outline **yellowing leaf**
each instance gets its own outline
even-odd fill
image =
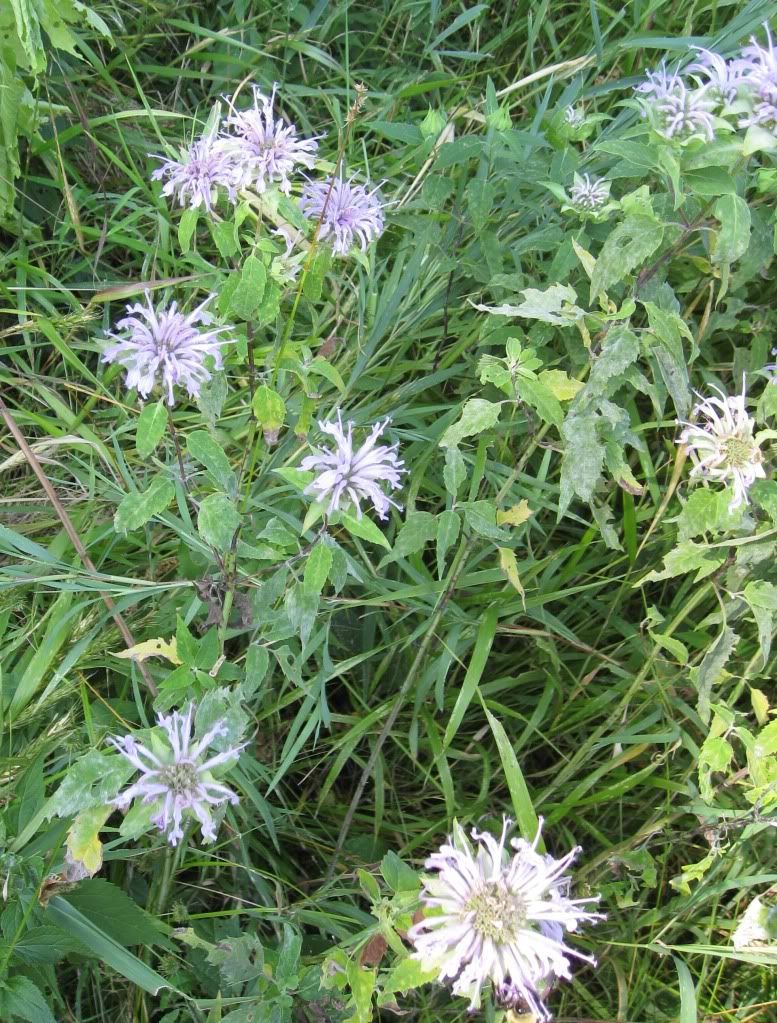
[[[759,725],[767,724],[769,712],[769,701],[765,693],[758,688],[752,687],[750,691],[751,703],[754,712]]]
[[[580,245],[573,238],[571,239],[574,252],[578,257],[585,272],[590,280],[595,266],[596,261],[592,254]]]
[[[520,580],[517,562],[514,552],[508,548],[498,548],[499,552],[499,556],[500,568],[514,588],[518,591],[525,602],[525,592]]]
[[[130,658],[143,661],[150,657],[157,656],[163,657],[175,665],[181,665],[182,662],[178,655],[175,637],[169,641],[162,638],[156,638],[141,642],[132,647],[113,654],[118,658]]]
[[[524,499],[519,502],[508,509],[504,510],[498,510],[496,514],[496,521],[498,526],[507,525],[516,526],[520,526],[530,518],[533,513],[529,507],[527,501]]]
[[[112,804],[104,804],[84,810],[76,816],[68,832],[66,844],[68,862],[71,868],[80,868],[91,876],[97,873],[102,865],[102,844],[98,838],[100,829],[115,808]]]
[[[551,392],[558,401],[572,400],[584,386],[581,381],[570,377],[562,370],[544,370],[539,375],[539,379]]]

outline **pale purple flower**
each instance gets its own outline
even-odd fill
[[[311,169],[314,165],[318,143],[316,138],[301,139],[294,124],[288,123],[280,116],[275,116],[273,109],[276,92],[276,85],[268,98],[254,85],[253,90],[253,106],[241,111],[234,108],[226,120],[226,126],[232,132],[223,137],[227,147],[241,167],[243,184],[252,186],[261,194],[272,184],[277,183],[283,193],[288,195],[291,190],[291,175],[300,167]]]
[[[751,44],[743,49],[742,58],[737,62],[738,72],[742,81],[752,92],[754,106],[752,115],[742,120],[739,126],[746,127],[756,123],[773,129],[777,128],[777,50],[773,44],[768,24],[764,24],[768,43],[764,48],[752,37]]]
[[[408,932],[416,950],[413,954],[427,971],[439,970],[439,981],[453,980],[453,993],[470,998],[470,1011],[479,1007],[483,985],[490,980],[496,1000],[503,1006],[528,1010],[542,1021],[551,1018],[542,998],[556,978],[571,978],[569,955],[593,964],[594,959],[564,944],[564,932],[576,930],[580,923],[601,920],[601,915],[583,908],[598,898],[569,899],[570,877],[565,873],[580,850],[577,846],[559,860],[537,852],[542,820],[533,844],[519,838],[506,842],[511,822],[505,818],[500,839],[473,829],[474,849],[461,826],[455,823],[452,837],[424,863],[435,874],[427,878],[421,897],[427,915]]]
[[[733,486],[733,497],[728,508],[732,511],[748,502],[747,491],[757,478],[766,478],[759,437],[754,435],[755,421],[747,414],[745,389],[742,394],[727,396],[720,390],[720,396],[702,398],[692,413],[701,422],[685,423],[678,442],[687,448],[695,465],[690,474]]]
[[[713,112],[715,105],[714,100],[706,94],[706,87],[690,90],[677,72],[669,72],[663,63],[657,72],[647,71],[647,81],[634,88],[644,98],[640,99],[643,116],[647,117],[659,133],[670,139],[677,138],[683,141],[700,136],[710,142],[714,137],[715,124]]]
[[[333,252],[346,256],[356,241],[364,252],[370,243],[380,237],[384,227],[383,205],[377,194],[379,185],[369,191],[366,186],[338,178],[330,178],[325,181],[311,183],[304,189],[300,204],[301,210],[309,219],[320,222],[319,237],[323,239],[332,237]]]
[[[737,97],[738,89],[742,82],[742,75],[739,62],[734,60],[728,61],[719,54],[701,47],[695,47],[701,59],[687,66],[687,71],[695,78],[694,72],[706,76],[706,82],[700,83],[709,95],[723,105],[733,103]]]
[[[237,190],[240,183],[240,168],[236,165],[234,157],[222,142],[211,135],[203,135],[199,140],[194,142],[188,150],[181,150],[181,156],[179,160],[156,156],[163,161],[162,166],[154,170],[151,175],[152,180],[166,180],[162,190],[162,195],[175,197],[180,205],[195,208],[202,206],[210,213],[217,200],[220,187],[225,189],[231,203],[235,203],[237,199]]]
[[[211,316],[203,311],[215,296],[211,295],[189,314],[179,312],[176,301],[166,308],[152,306],[150,296],[146,294],[146,304],[135,303],[126,307],[127,315],[116,323],[117,329],[127,333],[122,336],[109,332],[108,336],[116,342],[106,348],[102,356],[102,362],[117,362],[127,369],[126,387],[136,389],[143,398],[148,397],[158,377],[167,393],[168,404],[174,404],[174,385],[184,386],[191,397],[198,396],[202,383],[212,379],[205,359],[212,358],[215,369],[222,368],[222,346],[234,340],[220,336],[233,328],[224,326],[200,330],[198,324],[210,324]]]
[[[577,128],[581,126],[585,119],[584,112],[579,108],[570,105],[566,107],[564,114],[564,120],[571,128]]]
[[[581,176],[576,174],[574,182],[569,191],[569,195],[571,203],[583,210],[592,212],[598,210],[608,202],[611,183],[601,178],[591,178],[587,173]]]
[[[238,804],[238,796],[230,789],[212,777],[212,769],[237,760],[243,746],[232,747],[205,758],[205,751],[217,739],[225,736],[228,731],[224,721],[217,722],[197,741],[192,736],[194,705],[190,704],[186,712],[158,716],[158,726],[166,733],[164,738],[155,734],[149,745],[140,744],[131,735],[120,738],[109,737],[109,741],[141,775],[140,779],[115,798],[114,803],[124,811],[134,799],[140,798],[144,804],[154,804],[157,811],[151,819],[174,847],[184,836],[183,819],[193,817],[200,823],[203,840],[208,843],[216,840],[216,829],[211,810],[226,803]]]
[[[318,474],[305,491],[327,506],[327,512],[331,513],[351,504],[355,506],[358,518],[362,515],[361,500],[370,501],[380,518],[385,519],[391,506],[401,510],[401,506],[385,494],[383,484],[393,490],[400,486],[401,475],[406,471],[402,460],[397,457],[398,444],[384,445],[376,443],[391,420],[386,420],[373,426],[367,439],[358,449],[354,450],[353,435],[354,422],[349,421],[343,426],[341,414],[338,410],[336,423],[318,422],[321,431],[334,438],[335,444],[333,450],[315,449],[315,453],[303,459],[301,469],[312,470]]]

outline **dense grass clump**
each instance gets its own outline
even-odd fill
[[[460,1020],[472,1009],[493,1023],[548,1019],[628,1023],[765,1022],[775,1015],[777,740],[773,692],[777,525],[774,258],[777,247],[777,52],[769,35],[770,3],[529,4],[178,2],[15,2],[0,14],[0,228],[3,232],[0,323],[0,759],[0,1021],[285,1021]]]

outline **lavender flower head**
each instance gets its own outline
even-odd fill
[[[474,848],[461,826],[455,823],[452,838],[426,860],[426,868],[436,873],[427,879],[421,897],[427,915],[408,932],[417,950],[413,955],[427,971],[439,970],[439,981],[453,979],[453,993],[470,998],[470,1011],[479,1007],[483,985],[489,980],[501,1006],[531,1011],[538,1020],[551,1019],[542,998],[555,978],[571,978],[569,955],[593,964],[594,960],[564,944],[564,931],[575,931],[580,923],[601,920],[601,915],[583,908],[597,898],[569,899],[570,879],[566,871],[580,850],[576,847],[559,860],[537,852],[542,820],[533,844],[517,838],[506,843],[511,822],[505,818],[500,839],[473,829]]]
[[[355,451],[353,440],[353,422],[348,421],[344,427],[339,410],[336,423],[319,422],[320,430],[334,438],[333,450],[319,449],[302,460],[301,469],[314,471],[318,474],[304,491],[326,505],[329,514],[351,503],[355,506],[358,518],[362,517],[361,500],[370,501],[381,519],[385,519],[391,506],[401,510],[401,505],[386,495],[381,486],[387,485],[392,491],[400,486],[401,475],[406,471],[402,460],[397,457],[398,444],[384,445],[376,443],[389,423],[389,419],[374,425],[367,440]]]
[[[686,423],[677,442],[687,447],[694,464],[690,477],[699,476],[733,486],[733,497],[728,509],[732,511],[748,502],[747,491],[757,478],[766,478],[759,437],[754,435],[754,421],[747,413],[744,387],[741,395],[727,396],[720,390],[720,396],[702,398],[694,410],[694,418],[701,418],[701,422]]]
[[[318,143],[315,138],[300,139],[295,126],[274,115],[273,108],[277,86],[273,87],[270,97],[264,96],[257,86],[253,86],[253,105],[244,111],[233,110],[226,120],[227,128],[233,132],[223,137],[229,150],[242,169],[243,184],[253,186],[261,194],[272,184],[277,183],[284,194],[288,195],[291,190],[290,176],[299,166],[311,169],[314,165]]]
[[[755,103],[752,115],[740,121],[740,126],[746,127],[752,124],[763,125],[773,130],[777,128],[777,50],[773,44],[768,24],[764,24],[768,45],[762,48],[753,37],[749,46],[745,47],[742,52],[742,59],[736,62],[741,81],[752,91]]]
[[[647,72],[647,81],[634,88],[641,97],[640,103],[644,117],[649,118],[655,129],[666,138],[684,141],[697,137],[712,141],[715,127],[713,111],[716,103],[706,92],[706,87],[690,90],[677,72],[669,72],[663,63],[657,72]]]
[[[154,804],[157,810],[151,821],[166,835],[169,843],[174,846],[184,837],[182,824],[185,815],[200,822],[203,840],[208,843],[216,840],[216,829],[211,810],[225,803],[238,804],[238,797],[233,791],[213,778],[211,772],[216,767],[236,760],[244,746],[233,747],[204,759],[205,750],[218,738],[227,735],[227,728],[223,721],[218,722],[196,741],[191,737],[194,705],[190,704],[186,712],[158,716],[158,724],[167,735],[164,741],[155,736],[147,747],[130,736],[108,740],[142,776],[116,798],[113,803],[125,811],[133,799],[140,798],[144,804]]]
[[[579,108],[570,105],[565,108],[564,115],[564,119],[565,123],[574,128],[580,127],[583,123],[585,119],[584,112]]]
[[[687,70],[698,82],[697,74],[704,75],[707,80],[701,86],[709,96],[724,106],[733,103],[737,97],[738,90],[742,82],[742,73],[740,62],[735,60],[728,61],[719,54],[701,47],[696,47],[701,59],[687,66]]]
[[[347,255],[357,240],[363,252],[372,241],[380,237],[384,228],[383,205],[377,195],[378,186],[369,192],[365,186],[338,178],[330,178],[325,181],[310,183],[304,190],[300,203],[300,207],[305,216],[320,223],[319,237],[323,239],[331,237],[335,254]]]
[[[151,173],[152,180],[166,180],[162,190],[162,195],[175,197],[180,205],[195,208],[203,207],[210,213],[218,198],[219,188],[225,188],[230,202],[235,203],[237,199],[237,190],[240,183],[240,168],[236,165],[234,157],[222,142],[211,134],[203,136],[186,150],[181,150],[181,160],[158,157],[164,163]]]
[[[188,315],[180,312],[175,301],[168,308],[152,307],[150,296],[146,294],[146,304],[135,303],[126,307],[127,315],[116,323],[118,330],[126,332],[125,336],[108,333],[116,343],[107,347],[102,356],[102,362],[117,362],[127,369],[126,387],[136,389],[143,398],[148,397],[158,377],[166,391],[168,404],[174,405],[174,385],[184,386],[191,397],[198,396],[202,383],[211,379],[211,373],[206,364],[206,358],[211,357],[217,370],[222,367],[221,347],[232,340],[220,336],[231,327],[224,326],[200,330],[197,325],[210,323],[211,317],[204,309],[215,296],[211,295]]]
[[[569,191],[570,202],[581,210],[594,212],[606,204],[609,198],[610,188],[610,182],[600,178],[591,178],[587,173],[581,176],[575,174],[574,183]]]

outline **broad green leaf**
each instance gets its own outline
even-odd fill
[[[50,811],[48,816],[66,817],[73,816],[88,808],[109,803],[117,794],[122,785],[130,776],[134,770],[125,758],[117,754],[104,754],[96,750],[90,750],[69,766],[59,787],[50,801]]]
[[[270,445],[276,443],[286,415],[286,408],[285,403],[281,395],[267,385],[261,385],[255,391],[252,403],[253,414],[262,428],[265,441]]]
[[[325,586],[332,563],[332,552],[330,548],[323,540],[319,540],[311,551],[306,560],[304,571],[304,589],[307,594],[319,596]]]
[[[191,248],[191,242],[196,230],[199,214],[199,208],[188,207],[182,214],[178,226],[178,242],[183,254],[187,254]]]
[[[741,258],[747,250],[750,241],[751,221],[750,211],[747,202],[738,195],[729,194],[719,197],[713,208],[713,213],[720,223],[713,250],[713,262],[720,264],[729,264]]]
[[[217,222],[209,218],[207,222],[209,226],[214,240],[221,256],[225,260],[229,261],[238,252],[239,246],[236,224],[232,221],[221,221]]]
[[[354,1010],[344,1023],[371,1023],[372,1017],[372,1000],[375,988],[377,973],[375,969],[369,969],[360,966],[357,959],[349,959],[346,969],[351,998],[348,1008]]]
[[[416,892],[419,887],[419,878],[415,871],[407,864],[393,851],[388,851],[380,862],[380,872],[389,887],[394,893],[405,892]]]
[[[14,1018],[24,1020],[30,1023],[57,1023],[41,991],[28,977],[18,975],[10,977],[7,981],[0,981],[0,1019],[9,1023]]]
[[[390,972],[382,984],[382,990],[384,994],[392,994],[398,992],[404,994],[425,984],[436,980],[439,975],[439,968],[425,970],[421,962],[411,956],[407,956],[399,961]]]
[[[734,755],[733,749],[728,741],[722,737],[709,736],[703,743],[699,753],[698,764],[698,773],[701,796],[708,803],[714,800],[714,789],[711,777],[711,773],[726,771]]]
[[[144,492],[127,494],[120,503],[114,516],[114,528],[116,532],[125,534],[140,528],[156,515],[161,514],[169,505],[175,494],[175,488],[170,480],[162,476],[157,476]]]
[[[342,523],[346,530],[354,536],[377,544],[391,551],[391,545],[385,536],[376,524],[364,514],[360,519],[345,512],[340,512],[340,518]]]
[[[231,296],[229,305],[228,314],[234,319],[245,321],[250,321],[255,317],[263,298],[267,280],[267,271],[262,261],[254,255],[249,255],[244,263],[239,276],[239,282]]]
[[[447,552],[458,538],[461,526],[460,517],[456,511],[446,509],[437,516],[436,554],[438,577],[442,578],[444,571]],[[448,449],[452,451],[458,449]]]
[[[682,542],[696,537],[707,532],[711,533],[727,531],[735,527],[742,521],[744,507],[730,510],[731,499],[728,490],[714,490],[697,486],[690,494],[680,514],[676,519],[678,526],[678,540]]]
[[[635,333],[623,325],[616,325],[610,329],[604,340],[601,351],[592,364],[589,378],[585,393],[598,396],[609,394],[610,382],[620,377],[639,357],[639,342]]]
[[[539,382],[550,391],[553,396],[559,401],[567,401],[573,399],[584,386],[582,381],[572,378],[564,371],[556,369],[540,371],[538,378]]]
[[[463,512],[466,523],[474,532],[500,543],[510,543],[511,535],[496,525],[496,508],[489,501],[476,501],[472,502],[463,502],[457,507]]]
[[[146,992],[154,995],[163,988],[172,988],[172,985],[133,954],[96,926],[79,911],[61,896],[53,896],[49,901],[46,914],[53,922],[85,945],[104,963]]]
[[[543,421],[559,428],[563,422],[564,413],[559,401],[548,387],[538,379],[520,376],[515,383],[519,397],[526,402],[537,411]]]
[[[320,594],[306,591],[304,584],[297,583],[287,589],[284,600],[284,607],[289,620],[293,628],[299,635],[303,646],[307,643],[315,623],[320,601]]]
[[[138,419],[136,429],[136,449],[141,459],[147,459],[156,448],[165,432],[168,419],[168,411],[164,401],[160,400],[159,402],[145,405]]]
[[[216,485],[228,493],[235,494],[236,484],[235,474],[223,449],[218,443],[207,431],[199,430],[190,434],[187,439],[187,448],[191,456],[205,466]]]
[[[739,641],[739,637],[729,626],[724,626],[721,632],[706,652],[698,668],[692,668],[689,674],[698,691],[698,700],[697,709],[700,717],[705,724],[709,722],[711,714],[710,704],[712,688],[720,681],[724,674],[726,665]]]
[[[455,499],[460,488],[466,477],[466,467],[463,456],[457,446],[454,445],[447,448],[445,454],[445,463],[443,471],[443,476],[446,489],[449,494]]]
[[[474,398],[467,401],[463,407],[460,419],[446,429],[438,445],[445,448],[459,445],[460,441],[467,437],[479,435],[494,426],[498,420],[501,409],[501,405],[482,399]]]
[[[381,567],[391,561],[403,558],[424,548],[427,542],[435,538],[437,531],[436,517],[428,512],[413,512],[408,514],[395,539],[391,554],[385,556],[380,563]]]
[[[769,658],[771,647],[775,612],[777,612],[777,586],[765,580],[749,581],[744,588],[743,595],[751,611],[758,627],[759,641],[762,663],[762,668],[766,668]]]
[[[711,550],[703,545],[696,545],[688,541],[679,544],[665,555],[663,569],[650,571],[642,580],[640,585],[655,581],[671,578],[690,572],[696,572],[695,581],[697,582],[709,575],[722,565],[726,557],[724,552],[717,550]]]
[[[26,931],[14,945],[14,956],[24,963],[33,966],[57,963],[72,951],[78,951],[80,947],[78,943],[69,938],[60,928],[49,925],[34,926]]]
[[[505,304],[494,307],[483,305],[473,305],[477,310],[497,315],[536,319],[549,324],[561,326],[573,325],[584,315],[584,311],[576,305],[577,295],[574,289],[568,285],[554,284],[543,291],[531,288],[522,290],[524,301],[518,305]]]
[[[662,242],[664,230],[663,226],[648,216],[634,215],[628,217],[610,233],[597,259],[591,280],[591,302],[595,301],[598,295],[605,293],[622,281],[656,251]]]
[[[94,877],[84,881],[62,897],[66,901],[89,921],[121,946],[149,945],[160,944],[169,947],[165,933],[166,929],[119,887],[102,878]]]
[[[598,417],[592,413],[577,413],[568,415],[561,429],[561,435],[565,442],[565,447],[561,468],[559,507],[559,518],[564,515],[575,495],[585,502],[590,502],[601,476],[605,452],[605,448],[598,435]]]
[[[206,497],[201,503],[198,515],[197,525],[199,533],[205,541],[219,551],[224,552],[230,548],[235,532],[240,524],[241,520],[236,504],[224,493],[214,493]]]

